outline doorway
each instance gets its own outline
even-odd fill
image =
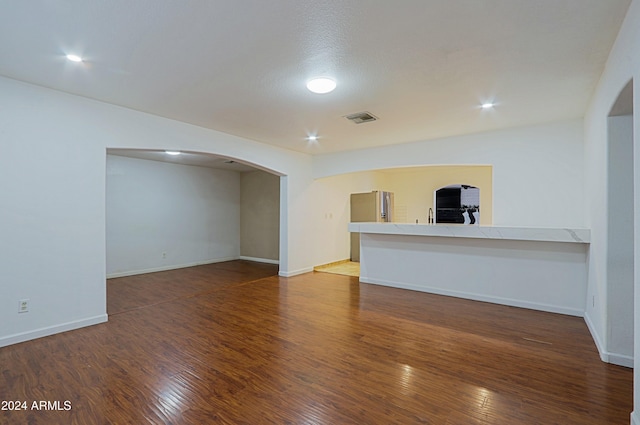
[[[633,153],[633,83],[631,80],[621,92],[610,112],[607,122],[608,151],[607,218],[607,349],[610,363],[633,367],[634,303],[634,181],[633,172],[634,168]]]
[[[239,259],[279,265],[280,255],[280,232],[281,176],[230,159],[203,153],[182,152],[178,157],[168,155],[163,151],[149,151],[122,149],[107,149],[106,230],[106,273],[108,278],[134,275]]]

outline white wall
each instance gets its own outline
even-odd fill
[[[78,327],[106,321],[105,252],[104,224],[105,220],[105,147],[90,142],[91,135],[81,117],[85,114],[83,102],[63,96],[52,95],[50,91],[0,78],[0,143],[3,152],[0,156],[0,346]],[[17,314],[19,299],[30,299],[30,312]]]
[[[425,237],[416,235],[361,233],[361,253],[360,280],[369,283],[533,309],[572,315],[581,316],[584,310],[587,245],[579,243],[564,243],[520,240],[443,237]]]
[[[0,160],[0,300],[0,345],[5,345],[106,320],[106,243],[105,236],[106,148],[167,149],[218,154],[252,164],[287,177],[282,180],[281,218],[280,273],[286,275],[312,270],[314,237],[308,235],[308,218],[315,209],[309,189],[312,183],[310,156],[186,124],[0,77],[0,140],[3,150]],[[18,299],[31,299],[30,313],[18,314]]]
[[[107,155],[106,206],[106,264],[107,276],[120,276],[168,269],[239,258],[240,252],[240,173],[231,171]]]
[[[316,156],[313,160],[315,178],[358,171],[427,165],[460,165],[469,164],[493,166],[493,224],[505,226],[527,226],[585,228],[583,169],[583,129],[582,120],[577,120],[529,127],[511,129],[457,137]]]

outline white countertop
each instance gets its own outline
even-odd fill
[[[350,232],[381,234],[467,238],[536,241],[580,243],[586,244],[590,243],[590,229],[582,228],[551,228],[484,226],[447,224],[423,224],[401,223],[356,222],[350,223],[348,228]]]

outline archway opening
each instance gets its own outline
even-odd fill
[[[107,277],[118,277],[237,259],[282,265],[283,237],[281,210],[286,193],[282,193],[283,177],[274,171],[233,158],[201,152],[183,152],[175,157],[162,150],[107,149],[107,192],[106,205]]]
[[[634,346],[633,336],[634,328],[634,183],[633,174],[634,165],[633,156],[633,84],[631,80],[621,92],[611,110],[607,122],[608,173],[607,192],[607,348],[610,363],[633,367]]]

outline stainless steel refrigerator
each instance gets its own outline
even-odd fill
[[[361,193],[351,194],[350,203],[350,222],[393,222],[393,212],[394,196],[392,192],[380,191],[373,191],[368,193]],[[360,234],[355,232],[351,232],[351,261],[360,262]]]

